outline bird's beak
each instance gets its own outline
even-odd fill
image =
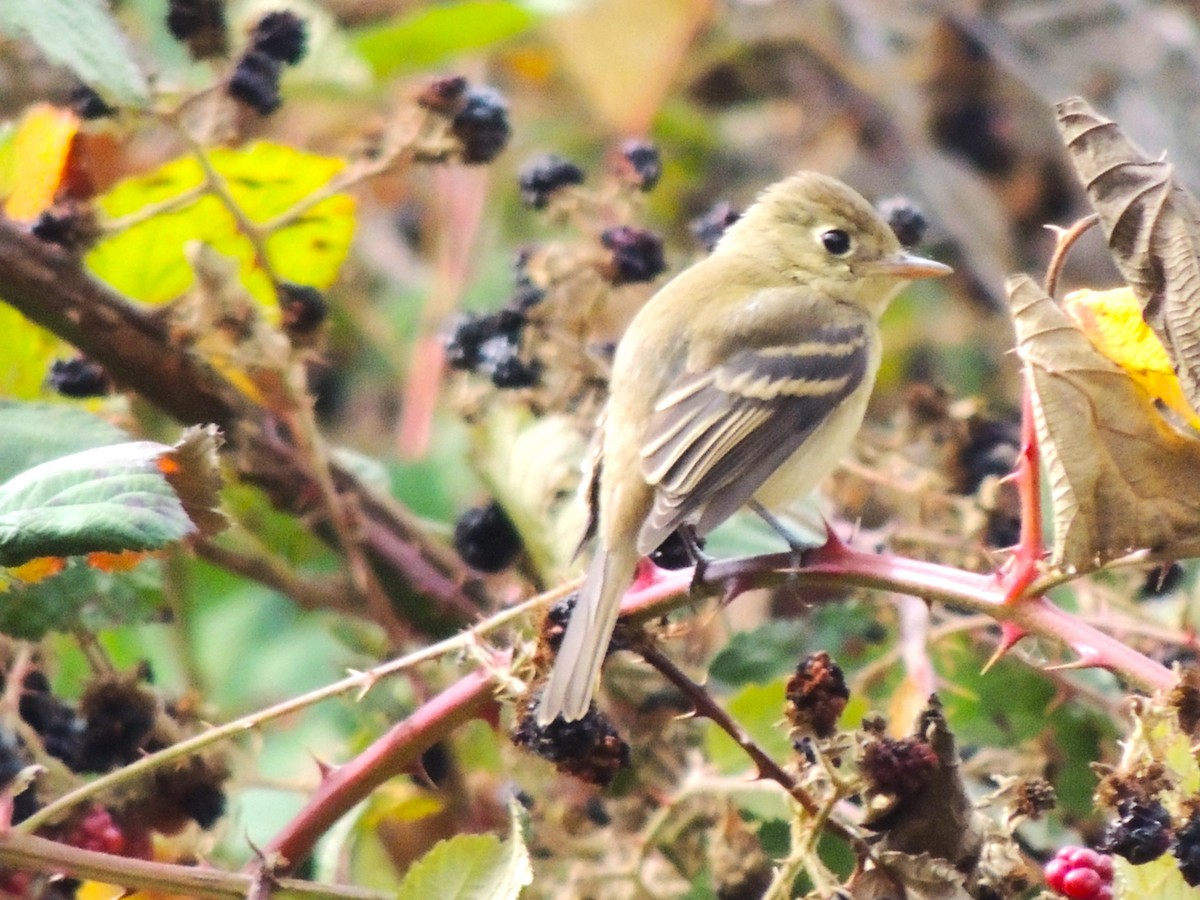
[[[946,276],[953,272],[952,268],[943,264],[911,253],[901,252],[867,264],[866,268],[869,275],[885,275],[900,279],[913,280]]]

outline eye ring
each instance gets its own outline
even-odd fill
[[[831,256],[842,257],[848,255],[854,246],[850,236],[845,230],[838,228],[824,230],[819,237],[824,248]]]

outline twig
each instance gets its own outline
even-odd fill
[[[299,608],[309,610],[324,609],[353,614],[344,597],[351,589],[341,576],[314,576],[310,574],[300,577],[281,561],[265,554],[257,554],[238,551],[210,539],[200,539],[191,544],[198,556],[217,566],[273,589],[294,601]]]
[[[1061,273],[1068,252],[1077,240],[1098,222],[1098,215],[1094,213],[1079,220],[1067,229],[1052,227],[1056,235],[1056,245],[1048,265],[1044,285],[1047,295],[1054,296]]]

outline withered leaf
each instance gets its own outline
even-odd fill
[[[1058,123],[1071,159],[1104,228],[1115,263],[1142,306],[1144,318],[1168,350],[1187,399],[1194,408],[1200,408],[1200,202],[1177,181],[1174,167],[1163,158],[1152,158],[1134,144],[1113,121],[1101,116],[1081,98],[1071,98],[1056,105]]]
[[[1048,475],[1053,509],[1055,563],[1068,570],[1087,571],[1137,549],[1177,552],[1180,556],[1193,555],[1200,547],[1200,441],[1179,433],[1158,413],[1148,395],[1118,366],[1099,353],[1053,300],[1028,275],[1010,277],[1008,287],[1018,346],[1031,385],[1038,439]]]

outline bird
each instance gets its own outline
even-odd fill
[[[535,715],[540,727],[586,716],[624,594],[632,582],[638,562],[678,530],[690,547],[744,505],[776,510],[812,491],[849,448],[863,420],[882,356],[878,320],[896,294],[911,281],[950,274],[950,267],[907,251],[872,205],[848,185],[823,173],[802,170],[768,187],[723,234],[711,253],[665,283],[634,316],[614,352],[607,401],[598,421],[594,455],[584,475],[590,521],[584,539],[596,545]]]

